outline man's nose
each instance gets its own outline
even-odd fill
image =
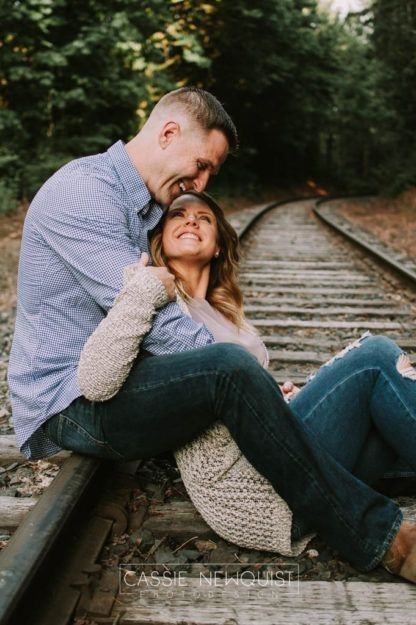
[[[199,172],[198,177],[194,179],[193,184],[195,191],[200,192],[202,192],[206,187],[208,183],[210,175],[210,173],[208,170],[204,170]]]

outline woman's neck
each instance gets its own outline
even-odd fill
[[[209,265],[202,266],[177,260],[169,262],[172,271],[176,274],[182,277],[182,282],[187,293],[192,297],[205,299],[209,283],[210,269]]]

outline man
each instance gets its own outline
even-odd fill
[[[43,185],[30,206],[24,226],[18,281],[18,306],[15,334],[10,358],[9,381],[17,441],[23,453],[30,458],[39,458],[56,452],[60,448],[47,438],[40,427],[51,416],[67,408],[80,394],[75,375],[81,349],[86,340],[111,306],[122,284],[123,267],[139,260],[141,252],[148,251],[148,232],[156,226],[162,214],[162,208],[187,189],[204,190],[210,176],[217,173],[229,150],[237,147],[237,134],[234,124],[219,102],[209,93],[194,89],[181,89],[164,96],[155,107],[141,131],[125,146],[120,140],[105,153],[72,161],[62,168]],[[177,304],[172,302],[161,311],[154,331],[157,335],[156,344],[191,349],[214,342],[209,332],[182,314]],[[162,279],[173,299],[174,295],[173,278],[165,269],[149,269]]]
[[[164,268],[148,268],[149,279],[157,279],[165,286],[152,328],[153,354],[171,354],[141,359],[134,365],[123,388],[114,398],[100,404],[84,399],[75,379],[81,348],[111,306],[122,284],[123,268],[137,261],[141,253],[148,250],[148,232],[159,222],[163,208],[181,193],[190,189],[202,191],[238,141],[234,123],[213,95],[199,89],[185,88],[167,94],[155,107],[144,127],[127,145],[118,142],[105,153],[76,160],[63,167],[43,185],[30,206],[24,228],[19,268],[17,320],[8,373],[17,441],[22,452],[29,458],[42,458],[65,448],[100,457],[122,459],[127,440],[135,458],[148,457],[185,444],[220,417],[247,458],[267,478],[308,526],[321,532],[327,541],[365,571],[380,562],[399,528],[402,516],[397,506],[356,479],[329,455],[286,406],[272,377],[242,347],[226,344],[214,344],[210,331],[183,315],[175,301],[172,276]]]

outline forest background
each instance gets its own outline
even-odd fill
[[[416,3],[412,0],[374,0],[365,10],[350,14],[342,22],[320,8],[315,0],[135,0],[0,0],[0,213],[10,211],[23,199],[30,199],[42,183],[59,166],[75,157],[102,151],[119,138],[127,140],[135,134],[155,102],[165,92],[184,85],[196,85],[211,91],[222,101],[238,127],[241,145],[238,156],[229,160],[212,189],[246,195],[269,185],[286,187],[311,181],[343,193],[378,192],[396,194],[416,184]]]

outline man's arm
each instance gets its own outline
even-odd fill
[[[214,342],[214,338],[205,325],[196,322],[190,317],[184,314],[177,302],[170,302],[156,313],[154,318],[151,330],[144,338],[142,344],[143,349],[155,355],[164,355],[193,349],[206,346]]]
[[[138,247],[132,242],[122,204],[102,180],[89,175],[74,175],[48,193],[44,193],[43,210],[35,214],[34,221],[40,236],[62,261],[81,286],[103,310],[109,310],[122,285],[123,268],[138,261],[139,255]]]
[[[104,310],[109,310],[122,286],[123,273],[124,267],[138,261],[141,251],[132,239],[125,213],[125,209],[116,195],[111,193],[111,187],[102,180],[87,174],[73,176],[42,198],[47,204],[41,218],[34,217],[39,233],[47,244],[62,260],[68,269],[83,288]],[[170,353],[191,349],[212,343],[213,337],[205,327],[196,323],[182,312],[177,303],[171,303],[156,314],[146,350],[156,354]]]

